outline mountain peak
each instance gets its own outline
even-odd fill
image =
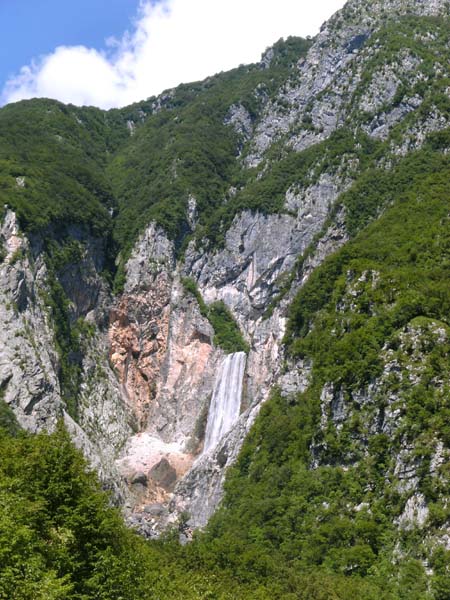
[[[330,26],[335,30],[343,25],[351,23],[354,24],[359,23],[369,25],[386,18],[410,15],[421,16],[438,16],[450,14],[450,0],[375,0],[369,3],[365,0],[349,0],[340,11],[339,11],[324,25],[323,30]]]

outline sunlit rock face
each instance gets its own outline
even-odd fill
[[[39,290],[45,286],[46,270],[43,261],[38,261],[32,266],[30,259],[30,245],[27,239],[21,234],[16,216],[12,211],[7,211],[0,233],[3,244],[5,256],[0,268],[0,321],[0,382],[4,399],[14,410],[21,426],[35,432],[42,428],[52,429],[63,412],[57,375],[58,358],[53,345],[53,334]]]
[[[275,385],[288,397],[307,388],[312,365],[287,359],[283,344],[290,303],[317,267],[350,239],[342,197],[352,186],[363,168],[355,152],[343,152],[332,160],[325,150],[317,155],[305,176],[286,187],[278,214],[239,208],[223,234],[223,243],[214,247],[199,234],[181,250],[155,222],[144,223],[124,265],[124,290],[115,296],[103,275],[106,242],[73,225],[68,232],[82,247],[81,257],[55,274],[68,299],[68,315],[73,324],[80,319],[89,326],[77,360],[80,376],[76,411],[71,410],[61,388],[61,359],[48,299],[50,276],[41,238],[23,235],[14,212],[7,210],[0,227],[0,242],[3,249],[0,265],[0,388],[3,400],[13,409],[21,425],[30,431],[52,430],[62,417],[77,444],[126,509],[128,521],[146,535],[155,536],[184,514],[193,528],[204,526],[220,502],[226,470],[235,461],[244,439]],[[421,59],[404,47],[384,61],[377,35],[386,18],[404,15],[435,16],[446,14],[448,3],[444,0],[352,0],[323,27],[306,56],[294,65],[287,80],[262,103],[256,115],[240,102],[233,102],[226,112],[223,124],[240,137],[235,159],[246,175],[254,168],[259,167],[258,178],[271,171],[276,157],[305,151],[328,139],[344,127],[375,142],[387,142],[393,159],[422,147],[430,133],[448,128],[447,114],[437,105],[421,110],[424,101],[415,88],[428,84],[421,71]],[[194,281],[206,306],[221,300],[229,310],[249,347],[248,353],[227,353],[218,346],[213,327],[196,298],[182,282],[187,277]],[[386,371],[369,389],[355,391],[355,402],[369,413],[374,394],[387,393],[386,413],[370,422],[371,432],[393,433],[396,419],[395,395],[386,383],[395,369],[386,353]],[[351,414],[343,396],[331,384],[324,387],[321,396],[322,423],[339,427]],[[416,480],[411,448],[403,447],[395,470],[406,490],[413,492]],[[422,496],[416,493],[398,522],[403,526],[427,518]],[[192,233],[201,230],[200,205],[191,193],[186,198],[186,220]],[[313,465],[321,465],[322,447],[312,445]],[[262,61],[267,68],[274,55],[269,50]],[[436,452],[435,461],[445,461],[445,452]],[[389,170],[390,161],[380,158],[380,166]],[[406,331],[413,344],[419,333]],[[173,95],[162,98],[160,110]],[[22,188],[27,182],[20,177],[16,184]],[[255,88],[255,98],[266,92]]]
[[[184,259],[175,264],[170,243],[163,241],[164,233],[151,225],[139,242],[127,266],[127,281],[124,292],[111,312],[110,330],[111,356],[128,406],[138,419],[138,433],[126,445],[117,463],[131,491],[130,521],[147,535],[156,535],[169,523],[176,522],[181,514],[189,514],[192,527],[204,526],[221,499],[226,468],[235,460],[245,437],[272,387],[280,379],[283,356],[282,340],[284,336],[289,299],[306,279],[310,271],[347,240],[342,219],[337,218],[330,227],[323,229],[329,210],[338,196],[349,184],[339,176],[324,175],[317,183],[304,189],[288,190],[285,201],[294,216],[267,216],[246,211],[236,217],[227,235],[224,248],[207,252],[192,244],[187,248]],[[195,298],[180,283],[185,276],[195,279],[205,303],[223,301],[232,313],[250,347],[248,355],[237,353],[226,356],[214,343],[214,329],[202,314]],[[302,277],[293,280],[291,292],[270,315],[265,314],[272,300],[279,294],[283,279],[293,271],[296,259],[322,229],[323,233],[315,251],[305,264]],[[170,472],[170,485],[151,474],[155,471]],[[153,368],[145,372],[145,362],[149,357],[147,347],[156,349],[151,355]],[[142,472],[146,478],[134,477]],[[157,329],[158,338],[152,338]]]
[[[61,365],[48,301],[49,295],[48,271],[40,246],[30,242],[20,230],[15,214],[11,211],[7,211],[0,229],[0,236],[5,256],[0,266],[0,387],[3,399],[13,410],[22,428],[36,433],[43,430],[52,431],[59,420],[63,419],[74,440],[109,487],[115,491],[116,498],[123,500],[126,494],[115,465],[116,454],[131,434],[129,414],[123,402],[115,375],[109,367],[107,338],[101,328],[96,328],[86,345],[84,357],[80,365],[82,379],[76,421],[62,396],[59,376]],[[82,264],[67,265],[62,279],[68,280],[67,293],[71,301],[70,310],[74,319],[83,314],[94,323],[101,323],[106,309],[108,293],[97,271],[98,251],[95,258],[93,252],[99,247],[98,240],[86,239],[86,247]]]
[[[149,227],[137,244],[127,264],[127,278],[124,292],[110,312],[109,340],[110,344],[110,361],[118,376],[126,402],[135,415],[140,429],[146,424],[152,401],[155,397],[156,383],[167,348],[172,282],[172,273],[174,262],[172,245],[163,233],[154,227]]]

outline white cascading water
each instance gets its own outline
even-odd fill
[[[208,416],[203,453],[207,453],[214,449],[222,437],[229,431],[239,418],[243,384],[243,379],[246,361],[246,354],[243,352],[237,352],[226,356],[221,365],[216,379],[212,398]]]

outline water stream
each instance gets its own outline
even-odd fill
[[[243,379],[246,362],[246,354],[243,352],[237,352],[226,356],[221,365],[216,379],[212,398],[208,416],[203,453],[207,453],[215,448],[222,437],[229,431],[239,418],[243,384]]]

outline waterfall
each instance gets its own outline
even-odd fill
[[[206,453],[214,449],[222,437],[229,431],[239,418],[243,383],[243,379],[246,361],[246,354],[243,352],[237,352],[226,356],[221,365],[216,379],[213,394],[209,411],[205,437],[205,441],[203,453]]]

